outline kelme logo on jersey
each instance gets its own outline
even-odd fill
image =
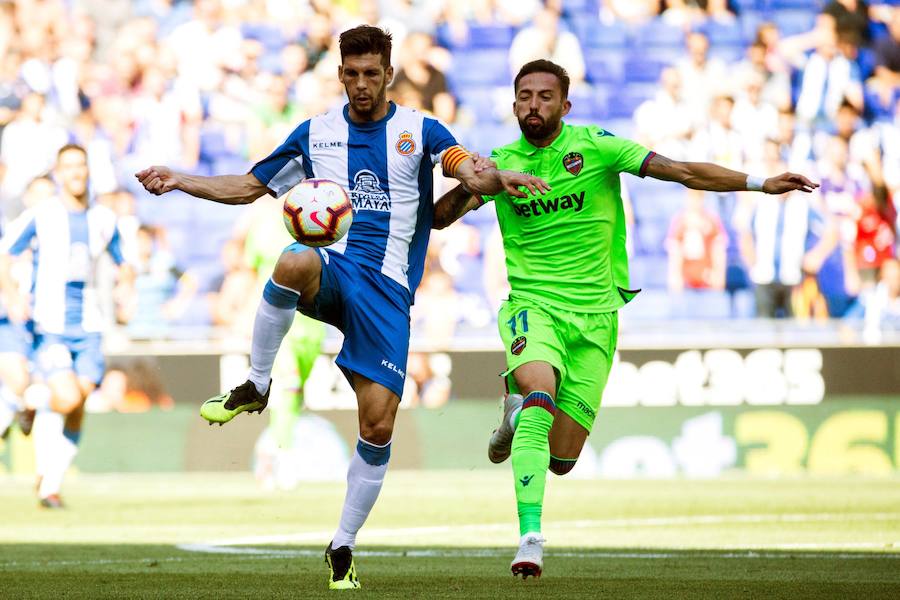
[[[415,152],[416,146],[412,133],[405,131],[399,134],[399,139],[396,144],[396,149],[398,153],[404,156],[409,156]]]
[[[577,176],[581,171],[584,165],[584,159],[582,154],[577,152],[571,152],[564,156],[562,160],[564,168],[573,176]]]
[[[513,204],[513,209],[518,216],[528,218],[557,212],[561,210],[574,210],[574,212],[578,212],[583,208],[585,195],[585,191],[580,191],[569,195],[565,195],[551,199],[540,198],[534,199],[527,203]]]
[[[511,343],[510,350],[512,354],[517,356],[521,354],[525,349],[527,344],[527,340],[525,336],[519,336]]]
[[[376,174],[371,171],[363,169],[357,172],[354,178],[354,186],[350,193],[351,202],[354,210],[370,210],[388,212],[391,210],[391,202],[389,196],[380,187],[380,181]]]

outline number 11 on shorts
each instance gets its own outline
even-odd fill
[[[507,324],[510,328],[513,337],[517,335],[517,320],[521,322],[522,333],[527,333],[528,329],[527,310],[522,310],[515,316],[508,321],[507,320]]]

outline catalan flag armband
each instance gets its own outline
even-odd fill
[[[445,150],[442,157],[442,165],[444,173],[454,178],[458,170],[465,160],[471,158],[471,154],[460,145],[455,145]]]

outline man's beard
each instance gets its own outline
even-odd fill
[[[384,93],[384,89],[379,93],[369,97],[369,105],[361,107],[357,101],[352,102],[353,109],[359,116],[369,116],[375,113],[382,105],[386,100]]]
[[[523,119],[518,120],[519,126],[526,139],[533,140],[542,140],[551,136],[556,130],[559,125],[559,119],[553,118],[546,120],[537,115],[529,114]],[[530,124],[526,121],[532,117],[536,117],[542,121],[538,124]]]

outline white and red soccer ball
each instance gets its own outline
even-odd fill
[[[289,233],[300,243],[307,246],[317,247],[330,245],[341,239],[350,228],[353,217],[352,204],[345,190],[335,182],[325,179],[307,179],[296,186],[285,195],[283,209],[283,221]]]

